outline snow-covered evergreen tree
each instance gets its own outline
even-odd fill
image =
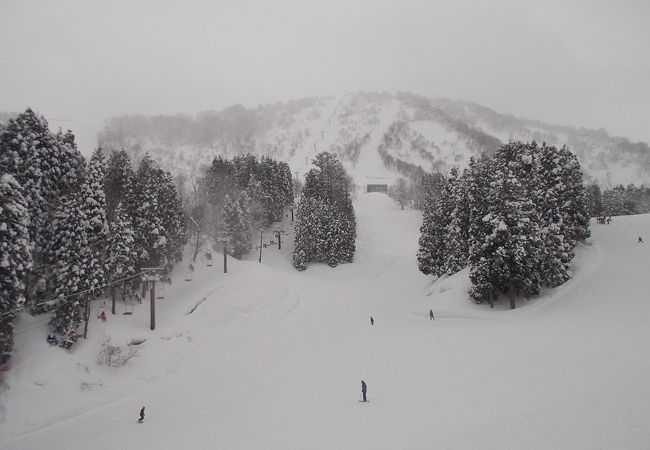
[[[488,191],[488,214],[482,219],[492,231],[484,236],[479,248],[473,251],[479,255],[478,264],[473,265],[469,274],[473,284],[470,294],[478,300],[484,301],[485,291],[508,293],[513,309],[515,304],[515,296],[519,294],[527,297],[539,293],[541,278],[540,274],[542,241],[539,226],[536,220],[536,206],[531,198],[530,191],[534,183],[534,178],[532,146],[525,144],[511,142],[500,148],[494,156],[493,168],[495,177]],[[489,286],[484,286],[487,279]]]
[[[175,263],[181,261],[183,250],[188,238],[185,226],[185,219],[182,205],[180,201],[174,180],[171,174],[168,172],[159,171],[158,195],[159,213],[161,217],[166,236],[166,257],[170,263]]]
[[[613,216],[622,215],[625,209],[624,206],[624,193],[623,189],[614,188],[605,190],[602,195],[602,206],[604,214],[609,216]]]
[[[244,191],[236,201],[232,201],[229,196],[226,196],[223,207],[224,211],[224,215],[225,229],[228,235],[228,242],[229,254],[238,259],[250,251],[252,247],[251,243],[252,235],[250,229],[249,214],[247,210],[247,206],[248,200],[247,195]],[[246,207],[246,211],[242,209]]]
[[[116,209],[114,215],[114,219],[110,225],[107,249],[106,270],[108,281],[113,283],[119,280],[125,280],[120,284],[123,298],[130,298],[134,293],[137,280],[131,278],[136,272],[135,267],[137,259],[137,252],[134,247],[135,234],[133,230],[131,221],[126,212],[125,208],[120,203]]]
[[[533,194],[537,205],[538,212],[537,216],[540,223],[544,243],[542,265],[544,283],[550,287],[559,286],[570,278],[569,271],[569,264],[574,255],[573,250],[577,242],[589,236],[589,222],[585,192],[579,163],[576,157],[565,147],[560,149],[544,144],[538,148],[533,144],[537,158],[536,171],[536,188]]]
[[[138,267],[163,267],[163,273],[167,274],[171,270],[173,263],[182,260],[182,250],[187,240],[187,236],[184,224],[182,207],[179,202],[172,176],[159,168],[147,153],[138,167],[132,188],[129,192],[128,202],[135,232],[135,248],[138,254]]]
[[[319,198],[309,197],[303,196],[295,212],[296,214],[294,241],[293,263],[295,268],[299,270],[303,270],[307,268],[307,263],[311,261],[327,261],[328,254],[327,250],[330,240],[327,235],[327,221],[332,219],[331,209],[328,203]]]
[[[485,256],[485,245],[488,241],[488,237],[493,231],[488,221],[484,221],[489,211],[488,199],[490,186],[493,182],[494,173],[492,169],[492,160],[486,154],[482,154],[478,161],[473,156],[470,160],[467,173],[469,182],[468,193],[469,221],[469,253],[468,260],[470,268],[470,278],[472,282],[471,295],[477,302],[487,302],[492,304],[497,292],[494,285],[491,281],[494,277],[491,271],[491,266]]]
[[[47,285],[51,262],[47,257],[47,247],[51,241],[50,226],[54,212],[62,196],[77,189],[84,163],[74,141],[74,136],[71,132],[51,134],[46,120],[29,109],[8,124],[0,134],[0,166],[2,170],[13,175],[21,185],[24,198],[28,206],[30,229],[30,247],[35,265],[40,268],[40,274],[28,274],[26,294],[33,311],[36,297],[32,292],[42,285]]]
[[[130,158],[124,149],[120,151],[113,151],[110,156],[107,165],[104,187],[106,202],[107,218],[110,223],[113,220],[117,206],[121,203],[126,210],[133,209],[133,207],[129,208],[128,201],[132,196],[130,192],[133,186],[134,178],[134,173]]]
[[[470,214],[468,192],[469,176],[467,172],[459,178],[457,168],[452,168],[448,183],[452,201],[449,206],[451,210],[448,223],[445,228],[445,248],[444,252],[445,256],[444,265],[445,272],[450,276],[466,267],[469,253],[469,232]]]
[[[422,211],[423,220],[420,229],[419,243],[417,258],[419,270],[426,275],[441,276],[445,271],[445,229],[449,219],[448,208],[450,204],[449,200],[442,200],[448,191],[447,181],[441,174],[435,174],[425,178],[425,198]]]
[[[585,187],[585,195],[588,211],[590,217],[594,217],[599,216],[603,214],[602,197],[602,192],[598,184],[593,183]]]
[[[14,177],[7,173],[1,173],[0,178],[0,364],[5,363],[11,353],[13,347],[14,319],[16,314],[25,302],[25,288],[28,272],[31,266],[31,254],[29,250],[29,219],[27,203],[22,194],[22,187]]]
[[[89,223],[84,206],[84,196],[77,192],[68,194],[62,198],[52,224],[52,235],[55,242],[52,247],[56,256],[56,260],[53,270],[55,285],[55,303],[50,323],[53,333],[59,336],[60,345],[68,349],[76,340],[77,329],[83,319],[82,308],[89,299],[99,294],[101,286],[100,280],[97,276],[102,270],[101,264],[89,242],[88,235]]]
[[[316,168],[309,170],[300,203],[296,211],[297,219],[295,228],[294,267],[302,271],[305,267],[307,262],[314,261],[326,262],[333,267],[342,262],[352,262],[356,248],[355,244],[356,234],[356,221],[349,191],[347,175],[342,165],[335,155],[325,152],[317,155],[313,162]]]
[[[55,135],[46,134],[41,138],[44,145],[36,145],[27,162],[24,187],[27,201],[30,206],[30,214],[32,229],[30,233],[36,246],[36,254],[42,253],[47,245],[49,238],[48,229],[52,214],[56,208],[56,203],[59,198],[67,193],[77,189],[84,166],[84,161],[75,144],[74,137],[71,132],[64,133],[60,132]],[[46,123],[43,117],[42,121]]]
[[[132,209],[129,213],[132,217],[135,234],[135,248],[138,254],[138,268],[143,267],[159,267],[167,264],[166,255],[166,248],[167,242],[161,216],[159,214],[159,207],[157,191],[160,171],[151,157],[147,154],[140,163],[136,172],[133,186],[128,203]]]
[[[569,239],[572,249],[578,241],[582,241],[591,235],[589,227],[589,213],[587,199],[586,189],[584,185],[583,173],[577,157],[565,146],[559,150],[560,154],[567,163],[560,168],[566,175],[565,182],[567,186],[566,191],[566,195],[561,205],[561,207],[566,225],[565,238]]]

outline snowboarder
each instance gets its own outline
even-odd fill
[[[362,380],[361,383],[361,387],[363,400],[361,401],[366,402],[367,402],[367,386],[364,380]]]
[[[372,316],[371,315],[370,320],[371,325],[374,325],[374,320]]]
[[[101,318],[102,322],[105,322],[106,320],[106,316],[105,311],[101,311],[100,316],[100,320]]]
[[[638,239],[638,243],[642,243],[644,242],[642,238],[642,237],[639,236]]]
[[[145,408],[144,405],[140,411],[140,417],[138,421],[138,423],[142,423],[144,419],[145,413]]]
[[[434,316],[432,309],[430,309],[429,314],[430,320],[434,320],[435,319]]]

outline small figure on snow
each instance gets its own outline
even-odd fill
[[[145,413],[145,408],[144,405],[140,411],[140,417],[138,421],[138,423],[142,423],[144,419]]]
[[[361,386],[363,402],[367,402],[367,386],[364,380],[361,381]]]
[[[430,309],[429,314],[430,320],[434,320],[435,319],[432,309]]]
[[[53,346],[57,344],[57,339],[55,336],[48,334],[47,338],[47,342],[49,346]]]
[[[607,219],[607,224],[610,224],[612,220],[611,216],[610,215]]]
[[[644,242],[641,236],[639,236],[638,239],[638,243],[642,243]]]
[[[99,318],[103,321],[101,322],[104,322],[106,321],[106,316],[105,311],[101,311],[100,316],[99,314]]]
[[[374,319],[371,315],[370,320],[371,325],[374,325]]]
[[[190,263],[189,266],[189,272],[192,273],[194,272],[194,267],[192,263]]]

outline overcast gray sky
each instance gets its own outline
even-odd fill
[[[52,128],[69,127],[77,134],[84,153],[90,152],[105,117],[126,113],[195,113],[240,103],[248,107],[307,96],[322,96],[360,90],[393,92],[404,89],[423,95],[472,100],[499,111],[554,123],[604,128],[612,134],[650,142],[650,1],[461,0],[421,1],[399,0],[279,0],[275,1],[245,0],[178,1],[0,0],[0,110],[21,111],[28,105],[47,116]]]

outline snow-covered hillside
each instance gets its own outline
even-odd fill
[[[597,181],[603,186],[650,183],[650,150],[647,143],[633,143],[624,138],[611,137],[603,130],[589,130],[548,124],[499,113],[475,103],[442,99],[430,99],[406,93],[350,93],[338,96],[305,99],[261,106],[255,109],[249,109],[236,105],[219,112],[207,112],[195,116],[123,116],[109,119],[98,141],[106,149],[126,149],[136,161],[147,151],[166,169],[195,175],[217,155],[229,157],[245,153],[271,156],[288,162],[293,173],[300,177],[305,174],[315,153],[326,151],[337,153],[359,186],[370,184],[391,184],[399,176],[410,176],[419,181],[422,171],[447,173],[453,165],[465,168],[470,158],[484,151],[491,152],[510,140],[546,142],[556,146],[567,145],[578,156],[588,181]]]
[[[593,237],[577,250],[572,281],[508,311],[504,302],[493,309],[469,302],[467,272],[433,282],[417,272],[415,256],[420,219],[418,211],[403,211],[383,194],[368,194],[357,198],[358,235],[356,261],[333,269],[313,263],[305,272],[295,272],[290,265],[291,236],[287,236],[281,251],[274,246],[263,249],[261,265],[254,254],[246,261],[229,260],[227,275],[222,273],[220,257],[212,268],[198,263],[192,281],[185,281],[185,267],[179,267],[157,306],[157,330],[149,331],[149,305],[136,303],[133,315],[110,315],[105,323],[93,318],[88,340],[78,343],[69,354],[45,343],[47,317],[20,316],[12,369],[3,375],[6,389],[1,394],[0,448],[9,450],[166,449],[541,449],[646,448],[650,441],[649,320],[650,306],[647,296],[647,268],[650,262],[650,243],[637,244],[639,234],[649,240],[650,215],[617,217],[611,225],[592,225]],[[140,339],[139,355],[120,369],[97,365],[97,354],[106,335],[117,345]],[[361,379],[367,381],[370,404],[359,403]],[[136,423],[141,406],[147,406],[144,424]],[[428,309],[434,310],[436,320],[428,320]]]

